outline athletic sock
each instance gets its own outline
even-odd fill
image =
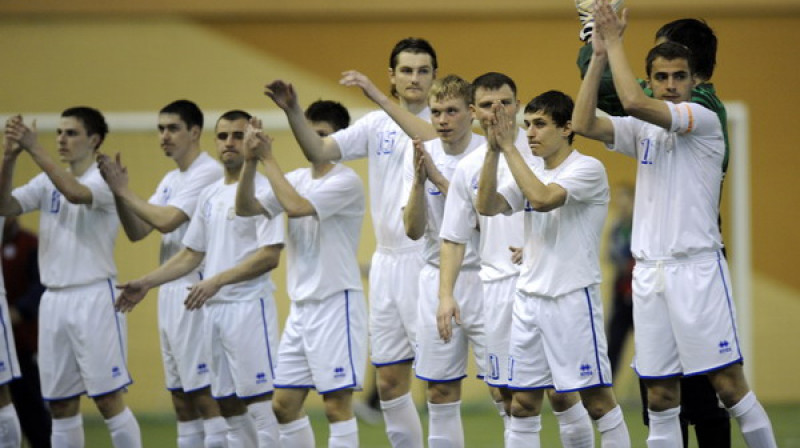
[[[328,448],[356,448],[359,446],[358,427],[356,419],[352,418],[350,420],[332,423],[330,425],[330,432],[328,444]]]
[[[730,413],[735,417],[739,424],[743,436],[749,448],[772,448],[777,446],[771,423],[764,409],[751,390],[737,403],[729,409]]]
[[[55,447],[64,448],[84,448],[84,437],[82,416],[79,414],[75,416],[61,419],[52,419],[51,445]]]
[[[457,448],[464,447],[464,440],[463,429],[460,412],[461,400],[452,403],[440,404],[436,404],[428,402],[429,416],[429,429],[428,444],[429,448]]]
[[[597,420],[597,426],[601,436],[601,448],[630,448],[631,444],[630,436],[624,419],[621,407],[618,405],[603,416]]]
[[[280,440],[282,447],[291,448],[315,448],[315,442],[314,435],[310,423],[309,417],[306,416],[286,424],[279,424]]]
[[[582,402],[579,401],[568,409],[562,412],[552,411],[558,420],[560,438],[564,448],[589,448],[594,447],[594,429],[591,422],[591,419]]]
[[[393,448],[414,448],[423,446],[423,436],[421,422],[410,393],[408,393],[394,399],[380,402],[380,406],[382,411],[386,428],[386,433]]]
[[[130,409],[126,407],[122,412],[104,421],[111,435],[112,445],[116,448],[141,448],[142,446],[140,429],[137,421]]]
[[[254,422],[250,414],[246,412],[243,414],[225,418],[228,427],[227,442],[229,448],[252,448],[258,446],[258,441],[257,430]]]
[[[508,432],[509,432],[510,416],[506,413],[505,406],[505,401],[494,401],[494,405],[498,411],[498,415],[500,416],[503,422],[504,431],[503,435],[504,443],[507,442]]]
[[[680,411],[680,406],[662,411],[655,411],[648,409],[649,423],[649,434],[647,440],[647,444],[648,448],[670,448],[682,446],[682,440],[679,417]]]
[[[16,448],[20,446],[22,438],[19,420],[13,404],[8,404],[0,409],[0,432],[3,436],[3,440],[0,441],[0,447],[11,447]]]
[[[540,448],[541,416],[521,417],[516,417],[512,416],[510,421],[507,448]]]
[[[197,420],[185,421],[177,421],[177,444],[178,448],[193,448],[203,446],[204,440],[204,431],[202,419],[195,419]]]
[[[280,438],[278,427],[278,423],[272,408],[272,400],[258,402],[248,405],[248,410],[254,421],[258,432],[258,445],[260,448],[273,447],[278,445]]]
[[[204,434],[204,444],[205,448],[227,448],[227,441],[228,425],[223,417],[219,416],[203,420]]]

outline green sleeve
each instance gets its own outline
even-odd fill
[[[610,67],[607,66],[603,73],[598,91],[598,108],[610,115],[615,116],[626,116],[624,109],[617,95],[614,85]],[[592,57],[593,49],[591,43],[586,43],[579,51],[577,62],[581,75],[581,79],[583,79],[587,70]],[[646,83],[642,80],[638,80],[644,91],[650,95],[652,94],[646,87]]]

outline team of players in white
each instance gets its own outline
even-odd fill
[[[437,56],[425,40],[407,38],[396,45],[389,62],[393,92],[401,104],[393,103],[359,72],[346,72],[342,84],[358,86],[384,110],[367,115],[348,128],[319,130],[320,122],[304,115],[292,86],[277,80],[265,91],[284,112],[311,166],[284,175],[272,154],[272,139],[262,132],[259,120],[242,111],[227,112],[214,128],[221,166],[198,149],[203,115],[187,100],[172,102],[158,115],[162,146],[179,167],[164,178],[148,202],[130,192],[122,160],[95,154],[107,131],[100,113],[90,108],[65,110],[59,126],[59,154],[70,170],[57,166],[37,142],[35,127],[14,116],[6,124],[0,184],[0,214],[7,216],[40,209],[42,283],[48,288],[41,305],[40,353],[43,393],[53,409],[53,446],[84,446],[77,396],[87,393],[105,418],[115,447],[141,447],[138,424],[121,397],[131,380],[125,364],[126,338],[124,314],[159,285],[159,325],[167,386],[173,393],[180,447],[312,447],[316,443],[302,405],[310,388],[322,393],[330,426],[329,447],[357,447],[358,431],[351,407],[352,392],[362,387],[367,359],[367,306],[355,257],[365,206],[363,187],[354,171],[333,161],[368,157],[371,207],[378,246],[371,265],[369,334],[389,442],[395,447],[423,447],[421,424],[409,392],[411,367],[428,385],[429,447],[464,447],[459,408],[469,344],[505,423],[505,447],[539,446],[541,400],[546,391],[558,420],[563,446],[594,447],[594,419],[604,447],[630,447],[628,432],[611,388],[600,296],[599,244],[610,191],[602,163],[571,148],[574,132],[596,139],[639,161],[633,240],[637,373],[649,380],[651,425],[648,447],[680,446],[676,377],[708,372],[722,402],[738,420],[749,447],[776,446],[769,420],[743,379],[727,270],[716,220],[724,143],[717,116],[688,101],[692,86],[688,55],[676,45],[662,44],[651,51],[647,68],[655,98],[645,97],[631,75],[619,42],[624,25],[605,2],[599,2],[594,58],[573,110],[572,99],[554,90],[535,97],[524,109],[525,132],[518,129],[516,86],[506,75],[490,72],[469,83],[453,75],[434,82]],[[160,268],[115,290],[113,252],[118,219],[132,241],[155,229],[163,233]],[[608,119],[595,116],[597,82],[605,64],[610,62],[618,92],[632,117]],[[288,251],[288,294],[293,303],[280,342],[270,272],[285,244]],[[44,172],[20,188],[11,189],[15,160],[25,150]],[[0,427],[15,435],[0,446],[19,446],[19,430],[11,404],[0,402]],[[0,358],[0,384],[19,375],[11,349]],[[476,117],[486,137],[471,132]]]

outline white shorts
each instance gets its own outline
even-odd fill
[[[635,350],[634,367],[641,378],[659,378],[680,375],[700,374],[742,361],[735,321],[735,308],[731,292],[730,277],[726,260],[717,252],[694,257],[686,261],[645,262],[637,261],[633,275]]]
[[[189,392],[210,386],[210,356],[208,344],[199,343],[203,338],[205,307],[192,311],[187,310],[184,304],[191,283],[183,280],[179,280],[161,286],[158,295],[158,321],[161,352],[165,374],[167,389]]]
[[[46,290],[40,302],[38,335],[39,345],[39,367],[43,399],[56,400],[72,398],[86,393],[91,397],[107,394],[123,388],[132,383],[126,364],[127,342],[125,315],[114,311],[114,286],[111,279],[93,284]]]
[[[453,321],[451,340],[446,343],[440,338],[437,325],[437,320],[439,281],[439,269],[427,263],[419,275],[419,289],[420,293],[418,326],[417,357],[414,366],[416,376],[423,380],[433,382],[446,382],[459,380],[466,377],[468,347],[471,343],[479,378],[483,378],[485,374],[485,344],[486,340],[483,311],[483,286],[477,270],[461,270],[455,283],[454,296],[459,307],[462,324],[457,326]]]
[[[607,354],[607,345],[603,324],[602,300],[598,284],[557,297],[531,295],[518,291],[513,311],[510,350],[510,376],[509,389],[532,389],[553,387],[559,392],[566,392],[601,386],[612,386],[610,365]]]
[[[10,319],[8,306],[5,294],[0,293],[0,385],[4,385],[21,376],[21,372],[17,356],[11,321]]]
[[[513,308],[515,302],[517,275],[507,277],[492,281],[485,281],[483,284],[485,324],[486,328],[486,352],[487,352],[485,381],[492,387],[507,387],[509,379],[509,349]]]
[[[279,360],[275,384],[275,388],[316,388],[319,393],[323,394],[343,389],[361,390],[366,369],[367,347],[367,305],[362,291],[347,290],[333,295],[321,300],[293,301],[285,327],[278,354]]]
[[[424,263],[421,254],[421,249],[416,246],[408,250],[391,252],[381,248],[373,254],[369,278],[370,283],[369,300],[370,309],[369,328],[371,347],[371,360],[374,365],[381,366],[411,361],[415,356],[415,352],[418,286],[419,273]]]
[[[205,341],[210,344],[211,362],[211,390],[213,398],[224,398],[236,395],[243,399],[263,395],[273,391],[274,373],[277,360],[278,334],[277,313],[273,297],[269,294],[264,298],[230,301],[214,301],[206,304],[205,327]]]

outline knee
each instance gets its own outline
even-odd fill
[[[186,394],[182,391],[176,391],[171,391],[172,402],[178,421],[189,421],[198,418],[197,412]]]
[[[427,398],[430,403],[437,404],[441,404],[452,403],[460,400],[460,381],[455,382],[439,383],[428,383]]]
[[[525,417],[530,417],[540,415],[541,411],[541,397],[537,398],[537,394],[525,392],[514,392],[511,403],[510,410],[512,416],[520,418]]]
[[[647,390],[648,408],[654,411],[662,411],[680,406],[680,391],[677,385],[677,380],[675,380],[675,387],[671,383],[655,382],[657,383],[647,382]]]
[[[210,392],[210,388],[206,388],[195,391],[186,394],[195,412],[200,414],[203,419],[208,419],[220,416],[221,415],[219,406],[216,400],[212,396]]]
[[[410,367],[403,364],[397,364],[378,368],[377,384],[379,395],[383,401],[387,401],[401,396],[407,393],[410,389]]]
[[[272,408],[278,422],[282,424],[288,423],[298,419],[301,417],[300,412],[301,406],[292,399],[281,395],[276,395],[272,401]],[[326,414],[327,412],[327,406],[326,408]]]
[[[79,399],[70,399],[66,400],[57,400],[48,402],[48,406],[51,414],[54,419],[61,419],[76,416],[79,412]]]
[[[94,398],[95,403],[98,410],[105,419],[109,419],[117,415],[125,409],[125,404],[120,391],[116,391],[111,393]]]
[[[570,392],[558,393],[551,389],[548,392],[548,396],[552,409],[557,412],[563,412],[569,409],[580,401],[580,395],[576,392]]]
[[[223,417],[228,418],[236,416],[245,414],[247,411],[246,404],[237,397],[229,397],[227,398],[219,399],[217,402],[221,413]]]

